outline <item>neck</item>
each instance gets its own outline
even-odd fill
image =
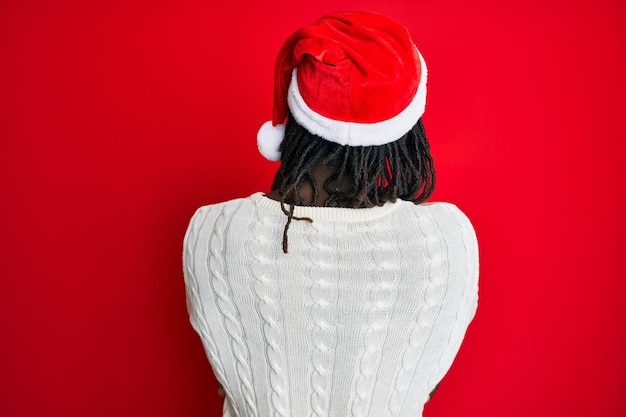
[[[299,190],[299,199],[294,199],[293,196],[286,195],[284,201],[291,204],[294,201],[299,201],[299,205],[323,207],[330,196],[324,186],[325,182],[332,176],[337,173],[338,169],[336,166],[326,165],[319,165],[312,170],[312,175],[317,185],[317,198],[315,198],[314,188],[312,184],[309,180],[305,180]],[[277,201],[281,201],[282,197],[279,190],[275,189],[265,196]],[[348,178],[344,178],[342,189],[349,189],[352,185]],[[333,187],[333,183],[331,183],[331,188]]]

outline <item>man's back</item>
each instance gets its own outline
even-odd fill
[[[185,240],[184,259],[188,301],[192,324],[201,337],[214,371],[237,415],[249,417],[256,416],[419,416],[428,395],[449,369],[476,309],[477,298],[478,258],[476,238],[470,222],[454,205],[443,203],[417,205],[404,201],[367,209],[296,207],[294,216],[312,218],[312,223],[294,221],[289,231],[290,239],[289,254],[283,253],[281,245],[286,217],[278,202],[257,193],[246,199],[240,199],[199,209],[190,224]]]

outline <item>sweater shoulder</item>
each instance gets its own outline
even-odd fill
[[[414,205],[414,209],[418,215],[428,215],[438,222],[451,223],[457,224],[463,228],[466,229],[474,230],[472,223],[466,214],[458,207],[455,204],[446,202],[430,202],[417,205]]]
[[[230,212],[237,210],[244,206],[252,206],[253,202],[248,198],[239,198],[226,201],[202,206],[197,209],[191,219],[190,224],[198,221],[198,219],[207,217],[216,216],[225,211]]]
[[[211,229],[218,218],[222,215],[226,215],[227,221],[231,221],[235,214],[243,211],[252,210],[254,203],[248,198],[238,198],[222,202],[202,206],[198,208],[190,219],[185,236],[185,242],[189,239],[191,235],[195,235],[199,233],[206,232]]]
[[[195,216],[199,214],[207,214],[213,212],[219,212],[225,209],[233,208],[233,209],[242,205],[248,203],[252,204],[249,198],[237,198],[229,200],[212,204],[210,204],[199,207],[194,215]]]
[[[411,209],[418,218],[427,218],[435,222],[442,235],[449,239],[464,241],[466,246],[475,247],[478,245],[476,233],[472,223],[466,214],[454,204],[445,202],[429,202],[417,205],[413,205]]]

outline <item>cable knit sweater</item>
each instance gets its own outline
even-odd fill
[[[313,218],[313,223],[293,221],[289,230],[289,254],[282,253],[282,233],[287,219],[277,202],[258,193],[246,198],[199,208],[191,221],[184,242],[184,267],[190,321],[201,338],[214,373],[226,392],[225,412],[241,417],[418,417],[430,393],[450,367],[477,307],[478,251],[474,231],[467,217],[455,206],[447,203],[414,204],[403,200],[368,209],[295,207],[295,215]]]

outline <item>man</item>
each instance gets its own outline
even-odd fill
[[[421,204],[431,196],[435,181],[434,168],[421,118],[425,107],[427,69],[424,61],[404,27],[385,17],[367,11],[331,14],[289,36],[279,53],[276,64],[273,120],[260,129],[257,143],[262,154],[281,163],[270,192],[200,208],[191,221],[184,243],[185,276],[191,323],[201,337],[216,376],[226,396],[225,415],[252,416],[419,416],[430,395],[451,365],[477,306],[478,254],[476,238],[470,222],[456,206],[446,203]]]

